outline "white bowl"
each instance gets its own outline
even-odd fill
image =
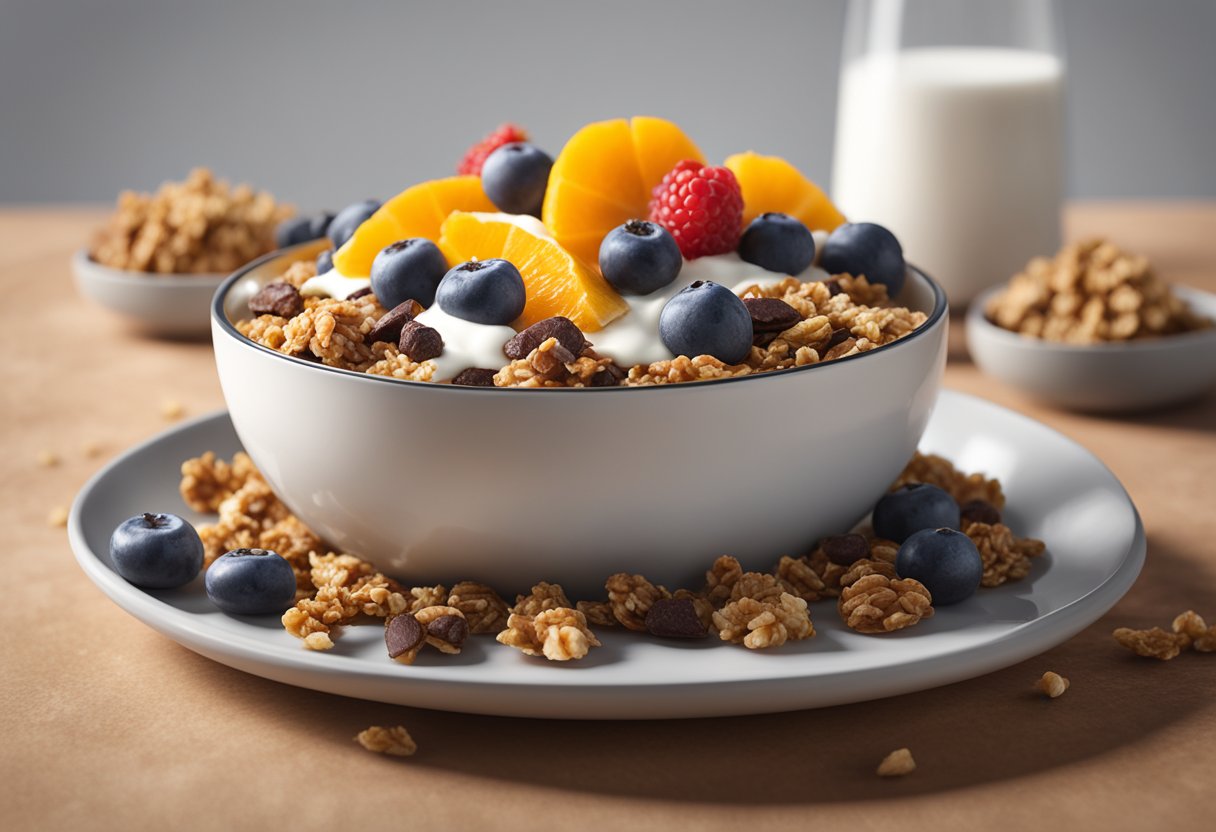
[[[1088,412],[1124,412],[1141,411],[1180,403],[1199,397],[1216,386],[1216,328],[1131,342],[1088,345],[1065,344],[1026,336],[1001,328],[988,320],[984,311],[991,299],[1003,289],[999,287],[982,295],[970,306],[965,324],[970,356],[983,371],[1053,406]],[[1199,314],[1216,319],[1216,295],[1187,287],[1175,286],[1173,290]]]
[[[334,369],[274,352],[242,337],[231,322],[248,317],[247,300],[304,250],[264,257],[233,275],[216,294],[212,310],[215,354],[221,385],[241,443],[289,508],[333,546],[362,555],[413,583],[479,579],[503,591],[524,590],[538,579],[558,582],[590,598],[614,571],[641,572],[659,583],[694,585],[715,556],[732,553],[748,567],[769,569],[781,554],[803,553],[816,538],[846,530],[863,517],[912,455],[933,408],[946,358],[946,296],[929,278],[912,269],[900,302],[930,314],[924,327],[891,345],[834,362],[728,380],[643,388],[501,389],[409,382]]]
[[[138,272],[115,269],[96,263],[83,248],[72,257],[72,268],[77,287],[81,294],[127,319],[143,331],[153,335],[184,338],[205,336],[210,330],[209,308],[212,297],[228,275],[222,274],[163,274]]]

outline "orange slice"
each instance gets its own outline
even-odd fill
[[[525,312],[514,324],[519,330],[549,317],[560,315],[569,318],[585,332],[597,331],[628,310],[627,304],[598,273],[558,243],[538,220],[528,216],[493,213],[457,212],[450,214],[442,224],[439,246],[451,264],[475,259],[503,258],[516,265],[524,280],[527,296]]]
[[[557,241],[577,257],[590,264],[597,264],[600,242],[610,230],[630,219],[647,217],[651,191],[680,160],[691,159],[704,162],[704,157],[698,148],[674,123],[658,118],[639,116],[629,120],[619,119],[588,124],[571,137],[558,156],[550,173],[542,214],[543,221]]]
[[[479,176],[465,175],[427,181],[406,189],[385,203],[381,208],[359,227],[350,240],[334,253],[334,265],[341,274],[350,277],[369,277],[374,258],[385,247],[400,240],[417,237],[438,240],[442,223],[454,211],[494,211],[495,207],[482,190]]]
[[[730,156],[724,164],[735,174],[741,186],[744,203],[744,226],[758,215],[765,212],[778,212],[785,213],[801,221],[811,230],[832,230],[847,221],[822,190],[782,157],[764,156],[750,151]]]

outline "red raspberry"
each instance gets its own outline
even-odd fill
[[[703,166],[694,160],[685,160],[678,163],[654,189],[649,206],[649,219],[664,227],[673,235],[684,257],[688,259],[731,252],[737,248],[742,228],[743,200],[740,187],[733,173],[726,167]]]
[[[512,123],[504,123],[483,139],[468,150],[457,167],[457,173],[464,175],[475,175],[480,176],[483,164],[488,156],[495,150],[505,144],[516,142],[524,142],[528,140],[528,135],[524,129]]]

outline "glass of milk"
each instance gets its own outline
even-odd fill
[[[1060,213],[1064,181],[1063,114],[1064,63],[1058,18],[1051,0],[849,0],[840,84],[833,172],[833,196],[850,221],[872,221],[888,227],[901,241],[907,258],[938,279],[956,309],[964,306],[984,289],[1008,278],[1035,256],[1052,254],[1060,244]]]

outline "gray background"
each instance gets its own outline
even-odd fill
[[[232,179],[251,182],[307,209],[338,206],[365,196],[383,197],[416,180],[449,173],[467,144],[505,119],[522,123],[553,153],[576,127],[590,120],[639,113],[662,115],[681,123],[712,160],[748,148],[785,156],[822,183],[829,181],[838,62],[845,0],[540,2],[364,2],[269,0],[238,2],[0,0],[0,202],[109,201],[123,187],[150,188],[201,163]],[[1061,0],[1070,65],[1069,192],[1076,197],[1216,197],[1216,3],[1211,0]]]

